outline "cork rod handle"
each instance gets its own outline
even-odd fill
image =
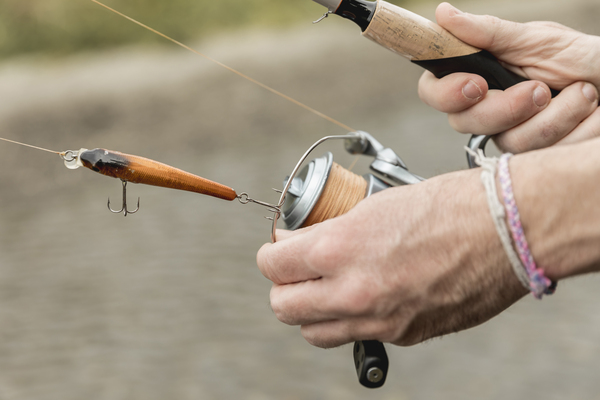
[[[402,8],[382,0],[378,0],[376,9],[368,26],[363,32],[363,36],[394,52],[407,58],[416,64],[432,72],[436,77],[440,78],[455,72],[464,72],[477,74],[485,78],[490,88],[503,90],[527,79],[509,71],[502,66],[495,57],[488,52],[466,44],[438,25],[421,16]]]

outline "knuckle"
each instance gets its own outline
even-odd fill
[[[494,16],[488,15],[482,15],[481,18],[483,25],[488,27],[490,34],[484,47],[489,48],[493,48],[497,44],[499,35],[498,35],[502,29],[502,20]]]
[[[265,252],[261,248],[257,262],[260,271],[265,277],[273,282],[278,283],[282,283],[279,282],[275,273],[276,269],[276,264],[274,258],[269,253]]]
[[[578,123],[583,119],[589,115],[591,111],[590,103],[583,98],[583,96],[579,96],[578,101],[570,102],[564,102],[561,107],[559,113],[562,117],[565,120],[573,122]]]
[[[305,256],[307,264],[314,269],[321,270],[326,267],[330,268],[339,265],[343,258],[344,254],[343,249],[345,248],[344,244],[344,240],[342,236],[336,233],[330,233],[332,234],[327,233],[319,235],[319,239],[310,247]]]
[[[539,129],[539,136],[541,140],[545,145],[549,145],[554,143],[561,139],[568,132],[565,132],[562,124],[555,121],[549,121],[542,124]],[[575,119],[572,111],[568,105],[565,105],[562,112],[556,113],[563,118],[563,123],[568,121],[572,121]]]
[[[465,126],[464,122],[459,113],[450,113],[452,114],[448,114],[448,122],[451,127],[456,131],[460,133],[469,133],[470,129],[469,129]]]
[[[301,325],[301,334],[303,337],[310,345],[321,348],[330,348],[335,346],[336,344],[332,338],[328,338],[320,330],[316,328],[312,325]]]
[[[352,277],[352,280],[346,280],[342,286],[344,290],[339,297],[345,299],[339,306],[344,309],[339,311],[356,316],[376,316],[380,313],[378,309],[380,304],[378,291],[374,290],[367,282],[367,280],[360,277]]]
[[[564,25],[557,22],[551,21],[535,21],[527,23],[532,26],[537,26],[541,27],[557,29],[564,30],[570,30],[570,28],[569,28]]]
[[[358,315],[367,315],[372,314],[376,307],[377,303],[376,299],[370,291],[363,288],[357,288],[350,291],[346,298],[345,305],[353,314]]]
[[[546,85],[542,85],[538,82],[534,81],[527,81],[506,90],[504,93],[506,100],[503,119],[505,125],[509,127],[515,126],[527,120],[542,110],[546,107],[542,105],[537,105],[534,99],[539,99],[536,101],[541,102],[545,100],[547,105],[551,97],[549,89]],[[542,93],[538,92],[538,89],[542,89]]]
[[[508,132],[501,134],[494,137],[494,141],[496,145],[501,151],[505,152],[509,152],[514,154],[518,154],[528,150],[528,140],[523,137],[523,135],[517,135]]]
[[[513,125],[521,120],[522,116],[526,111],[525,107],[519,107],[519,100],[511,97],[507,103],[506,114],[506,119],[509,123]]]
[[[283,323],[290,324],[290,320],[284,304],[279,293],[278,286],[274,285],[271,289],[270,296],[270,305],[273,312],[277,319]]]

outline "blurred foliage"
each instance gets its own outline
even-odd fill
[[[88,0],[0,0],[0,58],[27,53],[42,53],[55,55],[68,54],[76,51],[117,46],[135,42],[165,42],[161,38],[148,32]],[[249,26],[285,26],[296,20],[309,21],[318,17],[324,8],[308,0],[148,0],[100,0],[109,6],[181,41],[199,38],[211,33],[242,28]]]

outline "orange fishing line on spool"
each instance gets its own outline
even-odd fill
[[[313,209],[302,226],[305,227],[345,214],[366,197],[367,182],[364,178],[345,169],[333,161],[332,167],[327,182],[319,199],[316,203]]]

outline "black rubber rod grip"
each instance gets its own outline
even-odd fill
[[[442,78],[450,74],[459,72],[476,74],[482,76],[487,82],[490,89],[495,89],[504,90],[527,79],[512,72],[503,67],[499,62],[492,54],[485,50],[482,50],[475,53],[463,56],[430,60],[411,61],[414,63],[426,69],[431,72],[438,78]]]
[[[411,61],[431,72],[438,78],[442,78],[450,74],[459,72],[476,74],[482,76],[488,84],[489,89],[505,90],[521,82],[527,81],[528,79],[516,74],[509,70],[503,67],[500,63],[492,54],[485,50],[479,52],[463,56],[430,60]],[[560,92],[552,89],[551,89],[553,98]]]
[[[492,54],[485,50],[479,52],[463,56],[430,60],[411,61],[431,72],[438,78],[442,78],[452,73],[460,72],[477,74],[483,77],[488,84],[489,89],[505,90],[512,86],[524,81],[529,80],[504,68],[496,58]],[[468,147],[472,150],[476,151],[478,149],[484,150],[490,136],[481,137],[473,134],[469,141]],[[467,152],[467,161],[470,168],[477,167],[473,157]],[[557,95],[559,91],[551,89],[552,97]]]

